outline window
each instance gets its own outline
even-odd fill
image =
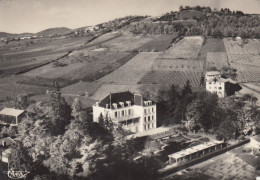
[[[146,122],[146,117],[144,117],[144,121]]]
[[[122,116],[124,116],[124,110],[122,110],[121,113]]]
[[[148,121],[150,121],[150,116],[148,116]]]
[[[220,91],[222,88],[223,87],[219,87]]]
[[[152,112],[154,112],[154,108],[152,108]]]
[[[147,112],[146,108],[145,110],[144,108],[144,114],[148,113]]]
[[[152,120],[154,120],[154,116],[152,114]]]
[[[150,129],[150,123],[148,126],[148,129]]]
[[[114,116],[117,117],[118,117],[118,116],[117,112],[114,112]]]
[[[131,109],[128,110],[128,115],[131,115]]]

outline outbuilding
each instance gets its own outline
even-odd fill
[[[26,111],[12,108],[5,108],[0,111],[0,124],[8,125],[8,124],[12,126],[17,126],[18,124],[24,116],[25,113],[24,112]]]

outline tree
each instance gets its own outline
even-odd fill
[[[198,100],[194,100],[187,108],[186,114],[186,118],[185,127],[190,131],[195,131],[196,127],[200,125],[199,124],[201,117],[202,116],[200,111],[199,108],[200,108],[199,105],[200,105]]]
[[[82,104],[80,100],[78,99],[80,98],[75,98],[72,104],[72,117],[73,115],[75,119],[79,118],[79,115],[82,110]]]
[[[28,94],[22,94],[18,95],[15,99],[15,103],[16,107],[15,108],[21,109],[25,110],[30,104],[30,98]]]
[[[101,112],[98,118],[98,122],[101,127],[104,127],[104,118],[102,113]]]
[[[58,87],[50,93],[50,99],[49,103],[50,107],[50,114],[53,125],[53,133],[55,134],[59,134],[64,133],[65,127],[65,126],[69,124],[71,119],[71,109],[70,107],[65,100],[61,95],[59,87]]]

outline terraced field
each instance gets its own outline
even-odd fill
[[[207,65],[206,63],[207,68],[206,69],[208,70],[213,67],[217,67],[215,68],[220,69],[224,66],[228,66],[229,65],[228,63],[227,54],[223,52],[208,52],[207,55]]]
[[[118,69],[111,73],[105,76],[98,81],[103,82],[110,83],[125,84],[137,84],[142,77],[148,72],[151,70],[152,65],[159,53],[153,52],[148,53],[142,52],[144,53],[140,53],[133,58],[124,65]]]
[[[200,84],[201,72],[189,71],[151,71],[145,75],[140,81],[140,83],[145,84],[172,84],[181,86],[185,85],[186,81],[189,80],[191,84],[192,87],[196,87],[200,86]]]

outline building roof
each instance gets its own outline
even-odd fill
[[[3,146],[3,142],[7,143],[6,144],[6,146],[11,146],[9,145],[15,144],[15,140],[11,139],[13,138],[8,137],[0,139],[0,146]]]
[[[137,106],[137,101],[135,99],[136,96],[142,97],[144,102],[148,100],[140,95],[134,94],[128,91],[124,91],[126,92],[112,93],[111,93],[101,100],[99,102],[99,106],[104,107],[108,106],[107,108],[114,108],[109,106],[115,104],[120,105],[120,104],[118,103],[123,102],[125,106],[127,105],[126,102],[129,101],[131,102],[131,105],[135,105],[136,104]]]
[[[200,144],[196,146],[180,151],[173,154],[168,155],[168,157],[176,159],[187,156],[188,155],[198,152],[207,148],[216,146],[216,145],[224,143],[221,141],[212,141],[204,144]]]
[[[222,78],[212,78],[214,77],[207,79],[207,82],[229,82],[235,84],[236,84],[236,82],[229,78],[226,79]]]
[[[256,141],[260,142],[260,135],[256,135],[256,136],[251,137],[251,139],[255,140]]]
[[[218,75],[222,74],[218,71],[207,71],[206,74],[207,75],[213,76],[214,75]]]
[[[20,115],[24,112],[26,111],[22,110],[11,108],[5,108],[0,111],[0,115],[5,115],[18,117]]]

